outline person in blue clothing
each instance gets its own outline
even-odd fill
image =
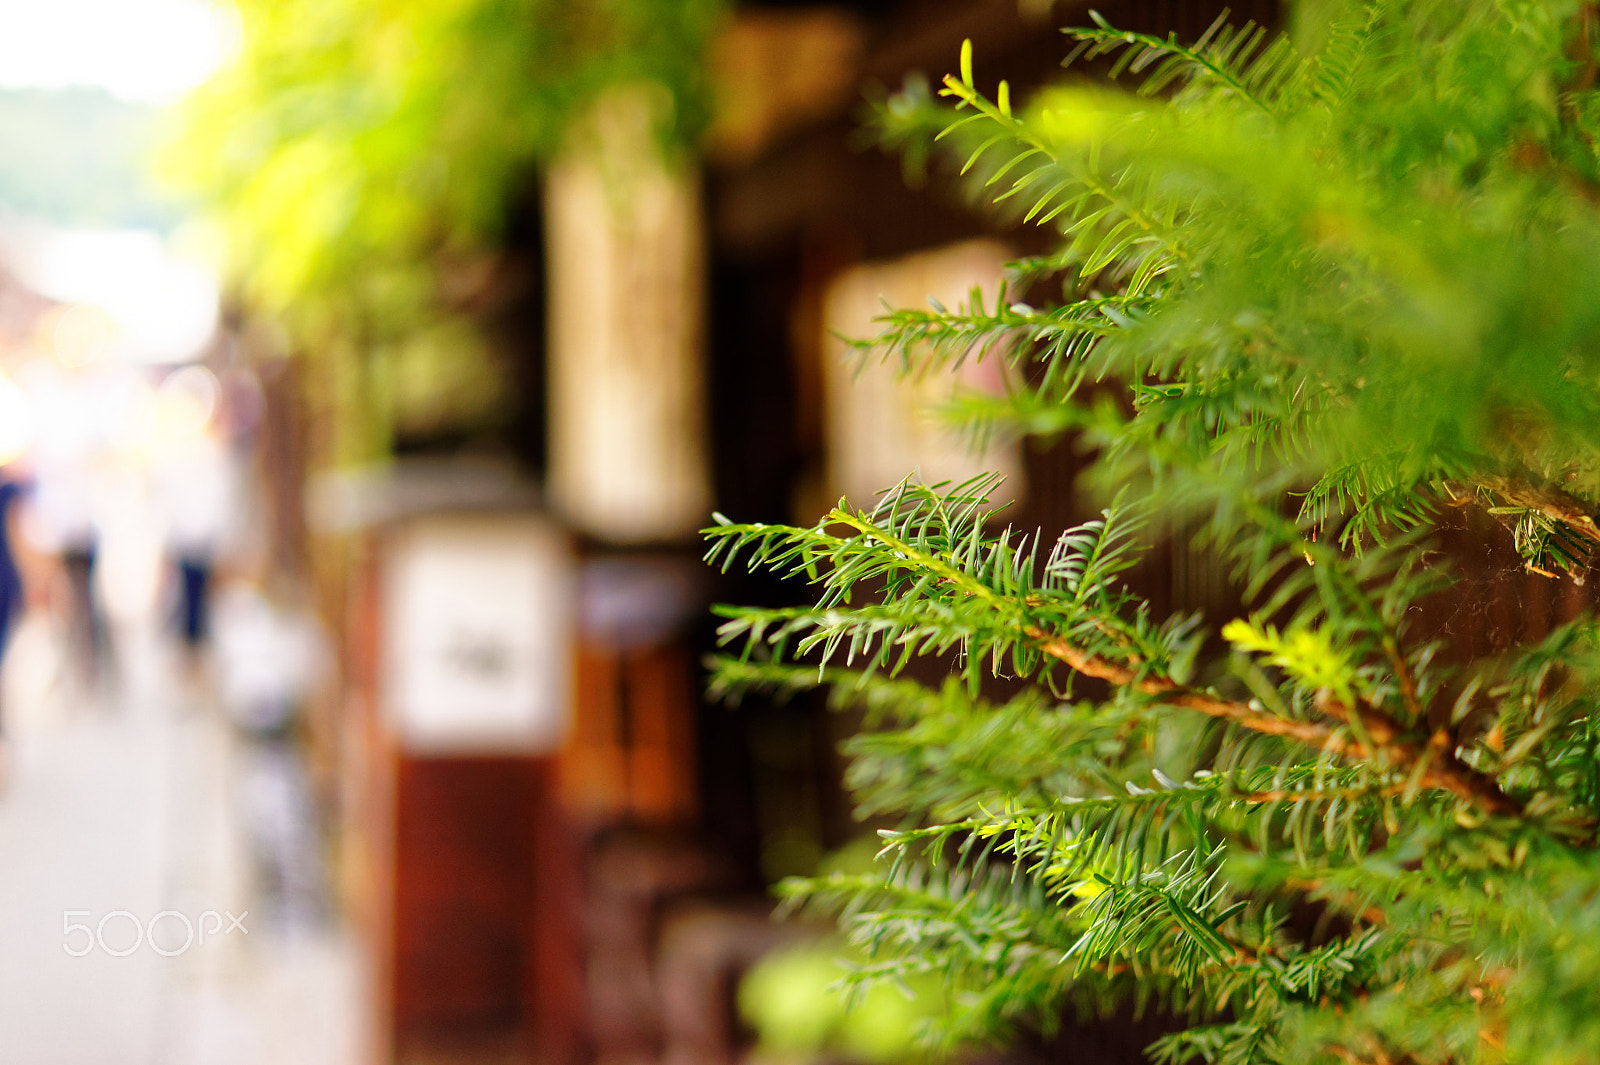
[[[28,490],[28,482],[9,467],[0,467],[0,663],[2,663],[13,632],[26,606],[25,588],[19,561],[19,538],[16,534],[19,504]],[[4,704],[0,701],[0,784],[9,776],[9,745]]]

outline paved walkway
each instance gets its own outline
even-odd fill
[[[4,676],[11,746],[10,776],[0,797],[0,1065],[364,1065],[357,1021],[364,972],[350,937],[341,930],[310,925],[287,932],[266,919],[254,886],[237,784],[245,753],[233,732],[203,693],[185,693],[149,634],[124,637],[121,693],[101,700],[70,696],[60,678],[57,647],[46,624],[30,619],[18,634]],[[242,916],[243,927],[225,933],[227,914]],[[195,926],[195,941],[185,950],[185,919]],[[150,918],[163,911],[176,911],[162,918],[146,936]]]

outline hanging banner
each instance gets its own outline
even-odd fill
[[[577,126],[567,151],[550,167],[545,180],[549,317],[549,474],[552,499],[567,521],[604,540],[621,543],[667,540],[689,534],[708,522],[710,506],[703,405],[701,213],[697,177],[689,161],[668,158],[655,131],[672,101],[658,85],[622,88],[600,99],[588,121]]]

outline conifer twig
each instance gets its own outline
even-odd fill
[[[1593,543],[1600,544],[1600,527],[1590,509],[1582,500],[1562,490],[1549,486],[1540,486],[1511,478],[1488,474],[1477,479],[1481,485],[1504,498],[1514,505],[1538,512],[1545,517],[1564,526]]]
[[[1449,733],[1441,729],[1422,744],[1404,739],[1405,729],[1391,717],[1371,707],[1352,708],[1334,699],[1318,700],[1318,709],[1343,723],[1360,726],[1373,747],[1325,724],[1291,720],[1258,711],[1244,703],[1225,699],[1183,686],[1161,675],[1140,675],[1131,668],[1082,650],[1062,638],[1030,625],[1024,631],[1041,652],[1067,665],[1076,672],[1123,687],[1131,687],[1166,704],[1182,707],[1232,722],[1258,733],[1281,736],[1346,759],[1360,760],[1383,754],[1391,761],[1413,768],[1427,761],[1418,779],[1420,786],[1444,790],[1474,802],[1490,814],[1517,815],[1522,809],[1519,802],[1504,793],[1492,779],[1466,765],[1449,750]]]

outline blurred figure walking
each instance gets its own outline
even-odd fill
[[[161,386],[157,400],[167,422],[168,444],[157,471],[158,488],[165,522],[166,550],[177,579],[174,627],[188,657],[190,670],[198,668],[200,655],[210,634],[210,603],[214,571],[227,540],[240,501],[234,460],[215,417],[218,397],[217,379],[202,366],[191,366],[175,372]]]
[[[0,467],[0,666],[10,645],[12,633],[27,604],[26,590],[19,560],[21,541],[17,534],[20,505],[27,488],[27,481],[20,476],[14,465]],[[10,773],[10,747],[4,700],[0,695],[0,788],[8,784]]]
[[[27,529],[32,546],[44,553],[55,555],[59,560],[64,589],[66,659],[75,680],[86,694],[97,692],[109,678],[111,653],[110,639],[95,580],[99,543],[98,503],[99,481],[106,443],[95,381],[83,369],[67,373],[51,366],[33,390],[38,412],[33,452],[33,492]]]

